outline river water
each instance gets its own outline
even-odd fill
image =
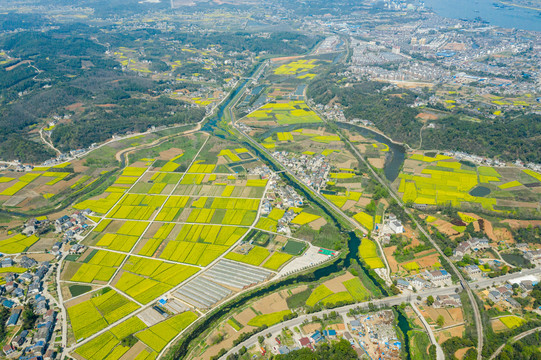
[[[474,20],[475,18],[479,17],[486,21],[490,24],[506,28],[513,28],[541,32],[541,10],[534,10],[505,5],[496,0],[425,0],[426,7],[430,8],[436,13],[441,16],[450,18]]]
[[[336,124],[340,127],[348,130],[352,130],[360,134],[365,137],[373,139],[388,146],[389,150],[384,167],[384,174],[387,180],[391,183],[397,178],[401,170],[406,154],[405,148],[401,145],[393,142],[386,137],[378,133],[366,128],[352,124],[347,123],[337,122]]]

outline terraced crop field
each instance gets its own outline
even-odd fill
[[[136,359],[153,359],[181,331],[198,317],[185,309],[179,314],[147,326],[142,306],[166,306],[158,301],[166,294],[177,294],[177,289],[185,287],[211,270],[220,257],[276,271],[297,255],[276,251],[272,252],[257,245],[244,254],[229,252],[245,235],[256,220],[261,201],[267,189],[268,180],[253,174],[241,178],[236,174],[221,174],[226,167],[218,164],[239,162],[254,157],[244,148],[219,149],[210,154],[195,156],[190,164],[183,163],[184,172],[179,171],[178,159],[186,159],[184,154],[167,160],[139,162],[126,168],[103,193],[77,204],[76,208],[93,210],[92,218],[97,224],[82,242],[89,247],[79,258],[65,262],[60,279],[71,286],[101,285],[111,290],[105,293],[94,287],[77,299],[65,302],[72,326],[73,338],[79,340],[97,334],[96,338],[75,347],[74,353],[86,359],[119,359],[132,350],[133,341],[144,344]],[[35,238],[18,237],[0,242],[0,247],[16,247],[17,252],[27,248]],[[266,230],[276,231],[277,220],[284,215],[284,210],[274,210],[268,218],[262,217],[259,222],[269,222]],[[305,213],[299,208],[293,223],[303,225],[318,219],[317,215]],[[273,323],[282,319],[284,315],[269,315],[253,320],[259,323]],[[107,331],[102,330],[125,317],[123,321]],[[126,345],[125,338],[136,339],[131,341]]]

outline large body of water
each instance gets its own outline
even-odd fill
[[[473,20],[479,17],[488,22],[489,24],[506,28],[512,28],[535,31],[541,32],[541,11],[510,6],[505,5],[496,0],[425,0],[425,6],[432,9],[440,16],[458,19],[464,19]]]

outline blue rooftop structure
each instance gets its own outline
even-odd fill
[[[4,307],[8,308],[12,308],[14,306],[14,302],[9,300],[4,300],[2,304]]]
[[[12,314],[10,316],[7,322],[7,325],[15,325],[17,322],[19,318],[21,311],[20,309],[16,309],[18,310],[14,310]]]
[[[310,337],[317,343],[323,340],[324,339],[322,335],[319,331],[317,331]]]

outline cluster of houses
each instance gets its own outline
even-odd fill
[[[517,308],[521,308],[521,304],[512,297],[515,293],[514,289],[516,286],[518,295],[523,298],[529,296],[534,287],[539,281],[537,277],[533,276],[524,276],[526,277],[512,279],[508,281],[508,283],[496,287],[488,292],[487,296],[493,303],[504,302],[513,307]]]
[[[321,331],[317,330],[309,336],[306,336],[296,339],[296,346],[290,348],[281,343],[281,342],[277,337],[275,340],[277,344],[272,348],[274,353],[283,355],[298,350],[302,348],[308,348],[311,350],[315,350],[315,345],[323,342],[337,339],[337,331],[333,329],[329,329]],[[264,348],[260,348],[263,355],[265,354]]]
[[[87,215],[90,215],[91,211],[92,210],[86,209],[82,211],[75,211],[71,216],[65,215],[57,219],[54,224],[55,226],[55,230],[60,233],[64,233],[64,238],[68,241],[73,240],[74,236],[82,232],[87,229],[89,225],[87,224],[88,220]]]
[[[436,296],[432,305],[435,308],[461,307],[462,305],[460,297],[458,294],[452,294],[450,295],[438,295]]]
[[[2,349],[4,354],[10,358],[16,358],[20,360],[51,360],[55,359],[57,354],[55,349],[50,346],[50,342],[54,339],[55,330],[59,330],[57,327],[56,311],[49,309],[37,320],[34,329],[30,330],[24,330],[12,338],[10,343],[6,344]]]
[[[488,238],[472,238],[472,239],[459,243],[457,247],[453,251],[453,257],[458,260],[462,259],[464,255],[471,251],[477,251],[481,249],[485,249],[490,247]]]
[[[438,269],[440,270],[425,271],[416,276],[414,276],[407,278],[401,278],[397,279],[396,285],[399,289],[404,290],[413,290],[418,291],[424,289],[446,285],[450,285],[451,281],[451,275],[447,271],[443,269]]]
[[[287,167],[307,185],[318,191],[325,188],[329,179],[329,175],[331,168],[331,166],[324,155],[318,154],[309,156],[304,154],[300,156],[286,151],[275,151],[272,155],[274,158]]]
[[[34,313],[39,316],[34,328],[21,331],[7,344],[2,349],[5,357],[21,359],[55,359],[56,353],[50,344],[56,330],[56,312],[50,308],[48,299],[44,296],[43,283],[51,267],[49,262],[45,261],[40,264],[35,260],[24,255],[17,263],[18,267],[29,269],[22,274],[10,273],[4,276],[6,283],[0,287],[1,296],[0,303],[3,307],[10,310],[10,315],[6,323],[7,327],[14,327],[23,323],[24,304],[30,305]],[[6,258],[2,260],[2,267],[12,267],[14,264],[12,259]]]

